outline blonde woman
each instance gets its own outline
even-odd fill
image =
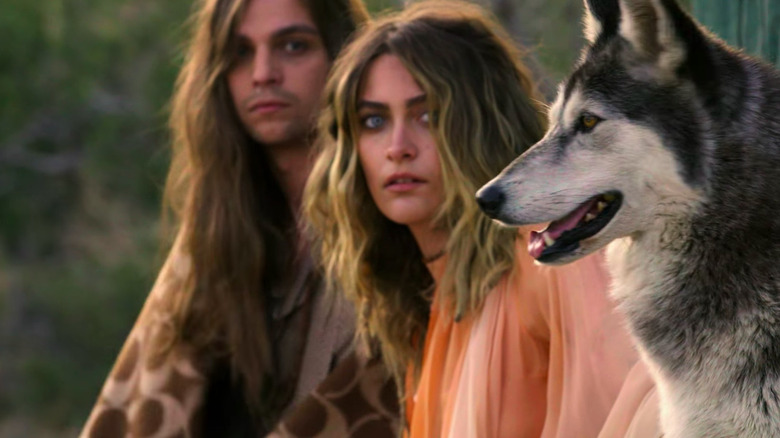
[[[341,55],[326,86],[327,107],[321,118],[320,155],[304,193],[304,204],[330,285],[344,292],[356,306],[362,338],[377,343],[405,398],[407,437],[577,437],[622,436],[641,425],[634,412],[645,400],[652,385],[641,367],[633,370],[637,360],[622,327],[606,297],[606,280],[597,255],[560,270],[537,268],[525,248],[527,231],[501,227],[480,213],[473,193],[543,135],[544,127],[533,82],[506,34],[476,6],[458,2],[427,1],[369,25]],[[629,388],[620,394],[630,372]]]

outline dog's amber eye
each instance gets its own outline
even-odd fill
[[[587,130],[589,130],[595,127],[599,121],[600,120],[596,117],[592,115],[583,115],[581,118],[581,122],[583,127]]]

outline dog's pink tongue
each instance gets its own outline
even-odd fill
[[[529,241],[527,248],[530,255],[535,259],[540,257],[545,248],[545,244],[542,236],[542,232],[531,231]]]
[[[547,234],[549,238],[555,240],[563,234],[567,230],[575,228],[582,218],[583,218],[598,200],[594,199],[583,204],[575,210],[563,218],[553,222],[544,230],[540,232],[532,231],[530,234],[528,246],[527,248],[530,255],[534,258],[539,258],[544,250],[547,246],[543,234]]]

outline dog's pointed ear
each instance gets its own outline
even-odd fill
[[[612,36],[617,33],[620,16],[619,0],[584,0],[585,8],[585,15],[584,19],[585,29],[585,37],[591,44],[595,44],[599,38]]]
[[[686,48],[684,42],[678,33],[677,24],[685,15],[675,0],[619,0],[620,8],[619,34],[632,45],[635,51],[643,58],[655,62],[660,71],[671,73],[684,62],[686,55]]]

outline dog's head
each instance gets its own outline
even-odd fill
[[[700,79],[707,77],[709,39],[674,0],[587,0],[585,21],[588,44],[576,69],[561,86],[549,114],[549,129],[545,137],[516,160],[477,193],[477,198],[484,212],[509,226],[553,222],[544,232],[531,234],[529,253],[540,262],[559,264],[575,260],[604,246],[614,239],[664,226],[664,221],[691,209],[697,203],[704,172],[707,123],[702,111]]]

